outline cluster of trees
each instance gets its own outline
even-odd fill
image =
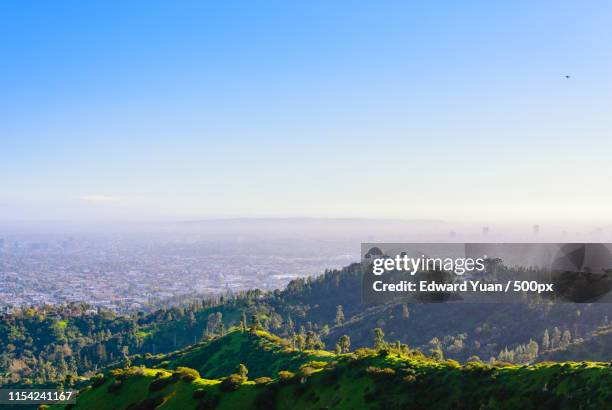
[[[551,333],[546,328],[542,337],[542,349],[546,351],[558,348],[566,348],[572,341],[572,335],[570,330],[566,329],[562,332],[558,327],[554,327]]]
[[[538,357],[539,351],[539,346],[537,342],[531,340],[526,344],[519,344],[516,348],[512,349],[504,348],[499,354],[497,358],[498,361],[512,363],[529,363],[533,361]]]

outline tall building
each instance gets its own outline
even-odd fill
[[[487,236],[489,235],[489,228],[488,226],[484,226],[483,228],[482,226],[482,235],[486,237]]]
[[[532,228],[533,235],[535,236],[539,235],[540,231],[540,225],[536,224],[534,224]]]

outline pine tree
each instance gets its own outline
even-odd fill
[[[550,346],[550,338],[549,334],[548,329],[545,329],[542,339],[542,348],[544,351],[549,350]]]
[[[335,324],[337,325],[341,325],[344,322],[345,318],[342,305],[338,305],[337,308],[335,320]]]
[[[571,342],[571,333],[569,330],[565,330],[563,333],[560,345],[562,347],[567,347]]]
[[[237,374],[238,374],[246,379],[248,374],[248,370],[246,366],[244,364],[240,363],[237,368]]]
[[[402,307],[402,317],[404,320],[408,320],[410,316],[410,313],[407,304],[403,304]]]
[[[561,332],[558,327],[554,327],[553,332],[551,344],[552,349],[560,346],[561,338],[562,335]]]
[[[343,335],[339,340],[339,344],[341,348],[341,352],[344,353],[349,353],[350,351],[350,347],[351,343],[350,338],[348,335]]]
[[[340,343],[337,343],[334,350],[336,355],[338,355],[342,353],[342,349],[340,345]]]
[[[385,347],[384,334],[383,330],[380,328],[376,328],[373,330],[374,336],[374,348],[378,350],[382,349]]]

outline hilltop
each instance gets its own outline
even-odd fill
[[[248,331],[243,332],[236,330],[208,342],[204,342],[173,353],[151,357],[135,362],[137,364],[143,363],[148,367],[161,367],[167,369],[174,369],[184,366],[198,370],[202,377],[213,379],[229,375],[242,363],[249,369],[249,376],[254,378],[272,375],[276,375],[281,370],[297,371],[303,364],[313,360],[328,362],[332,360],[334,356],[329,352],[322,350],[315,350],[299,351],[290,348],[287,342],[267,332],[261,331],[252,332]]]
[[[328,360],[313,360],[299,352],[293,352],[283,344],[264,332],[248,333],[233,332],[206,345],[171,354],[165,365],[177,365],[174,370],[158,368],[134,367],[110,371],[102,378],[96,378],[78,397],[75,409],[153,409],[159,407],[165,409],[306,409],[319,408],[342,409],[423,409],[427,408],[564,409],[584,408],[603,409],[612,401],[612,369],[609,364],[592,362],[546,363],[530,366],[505,365],[495,366],[472,362],[462,366],[454,361],[434,360],[410,349],[396,349],[390,344],[378,349],[359,349],[351,353],[312,352],[314,356]],[[193,370],[177,366],[189,364],[191,358],[197,366],[203,363],[194,352],[205,348],[214,357],[208,362],[212,364],[223,355],[233,351],[238,344],[251,352],[242,352],[244,358],[261,354],[268,358],[259,365],[257,379],[248,368],[248,381],[237,374],[207,378]],[[296,363],[303,362],[295,371],[276,371],[284,362],[290,366],[292,354]]]

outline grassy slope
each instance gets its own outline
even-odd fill
[[[132,376],[116,394],[108,393],[106,387],[111,381],[95,389],[86,390],[79,398],[77,408],[90,409],[124,408],[147,397],[164,396],[164,403],[158,408],[167,409],[196,409],[199,401],[191,396],[196,389],[205,389],[207,396],[216,396],[220,398],[218,410],[256,408],[259,396],[271,395],[278,409],[303,409],[322,408],[355,409],[383,408],[388,409],[408,408],[412,409],[429,408],[499,408],[513,409],[546,408],[590,408],[605,409],[612,399],[612,370],[601,364],[539,365],[535,367],[512,367],[491,370],[483,369],[457,368],[448,364],[417,360],[368,357],[351,363],[344,359],[333,369],[320,371],[309,377],[304,384],[298,380],[285,384],[256,385],[250,381],[234,392],[219,392],[219,381],[202,379],[191,382],[179,381],[170,385],[160,392],[148,392],[147,387],[153,379],[153,371],[147,370],[144,376]],[[372,365],[394,368],[396,375],[377,375],[368,373],[366,369]],[[415,369],[417,376],[414,382],[405,381],[400,368]],[[266,405],[259,408],[273,408]]]
[[[151,392],[149,386],[159,371],[163,378],[171,378],[171,372],[158,369],[145,369],[142,374],[129,376],[118,391],[110,393],[108,387],[114,380],[108,380],[101,386],[86,389],[78,398],[77,409],[121,409],[153,397],[164,398],[159,409],[191,409],[204,408],[206,398],[215,397],[219,399],[217,410],[250,408],[305,409],[319,408],[360,409],[490,408],[525,409],[589,408],[602,409],[612,403],[612,368],[609,364],[589,362],[556,364],[544,363],[533,366],[490,367],[471,363],[461,367],[455,362],[436,362],[423,357],[389,355],[383,356],[370,352],[362,352],[337,356],[327,352],[324,358],[335,360],[321,370],[316,370],[307,377],[256,385],[250,380],[234,392],[221,392],[220,381],[200,378],[192,382],[180,380],[171,383],[161,391]],[[241,354],[247,346],[268,359],[269,369],[262,367],[258,371],[274,378],[278,366],[300,362],[287,359],[291,354],[283,349],[262,333],[258,336],[234,332],[209,345],[221,351],[236,351]],[[200,360],[195,350],[171,359],[175,365],[188,365],[189,358]],[[207,362],[218,364],[213,371],[221,371],[224,356],[210,350],[211,356]],[[193,392],[198,388],[206,391],[204,399],[193,399]],[[252,357],[250,353],[242,357]]]
[[[206,343],[199,344],[176,353],[161,355],[156,360],[145,362],[147,366],[156,366],[171,369],[181,366],[191,367],[199,371],[203,378],[217,378],[226,376],[234,372],[239,363],[245,364],[249,370],[249,377],[254,378],[265,376],[275,375],[281,370],[295,371],[303,364],[312,360],[331,361],[334,356],[329,352],[319,350],[315,351],[299,352],[292,350],[283,344],[281,339],[261,331],[256,335],[246,332],[233,331],[222,337]]]

